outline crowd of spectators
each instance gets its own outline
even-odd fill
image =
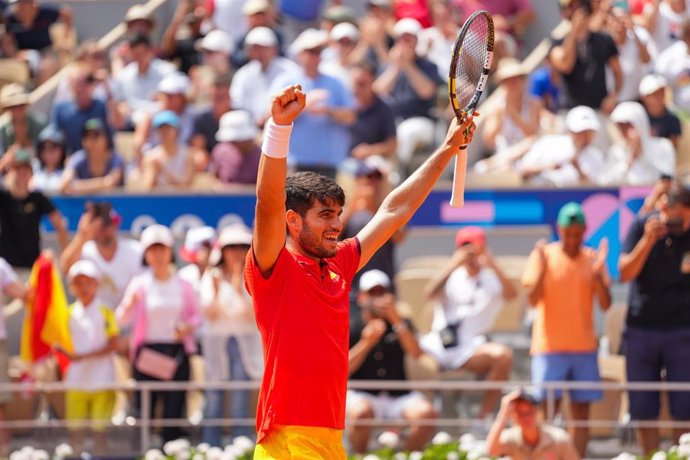
[[[349,174],[354,185],[342,218],[344,237],[356,234],[372,216],[391,186],[413,170],[415,154],[435,147],[437,126],[450,120],[444,87],[452,46],[463,20],[478,7],[490,10],[497,26],[496,61],[490,87],[494,108],[483,114],[482,139],[487,154],[474,165],[474,172],[514,172],[530,185],[651,185],[665,177],[624,242],[620,279],[631,282],[625,349],[629,380],[660,380],[687,381],[687,346],[676,346],[688,337],[690,201],[687,190],[670,187],[668,178],[678,174],[682,127],[690,112],[690,96],[686,84],[690,39],[690,9],[676,0],[631,2],[560,0],[561,12],[571,25],[563,37],[554,38],[545,63],[534,71],[523,66],[523,35],[537,14],[529,0],[323,1],[212,0],[207,2],[180,0],[171,22],[162,28],[141,4],[131,7],[125,16],[126,36],[109,50],[89,40],[77,46],[48,117],[31,109],[29,92],[59,70],[72,28],[72,12],[33,0],[12,0],[6,7],[0,39],[0,55],[27,65],[31,81],[0,88],[0,164],[5,186],[0,192],[0,283],[7,296],[25,299],[24,281],[41,250],[39,223],[46,215],[56,232],[60,251],[56,260],[74,298],[68,330],[79,339],[69,356],[76,365],[63,378],[89,385],[66,395],[68,418],[100,420],[92,428],[98,437],[112,414],[114,395],[99,388],[113,382],[113,354],[127,355],[134,380],[188,381],[191,377],[190,355],[204,353],[206,381],[257,379],[262,373],[261,347],[243,277],[244,262],[251,243],[251,229],[239,225],[190,229],[178,257],[188,264],[178,271],[172,230],[156,224],[145,229],[137,241],[120,235],[121,216],[106,202],[90,203],[71,239],[50,194],[91,195],[121,189],[188,191],[199,177],[219,191],[255,182],[261,152],[258,141],[270,111],[271,93],[289,84],[300,83],[308,95],[306,112],[295,122],[289,160],[293,171],[308,170],[337,178]],[[353,282],[350,371],[351,379],[406,380],[405,359],[429,355],[442,371],[463,370],[500,383],[510,379],[514,358],[511,348],[485,337],[505,303],[518,296],[518,287],[495,260],[481,228],[460,229],[452,257],[427,286],[426,296],[437,303],[430,332],[421,335],[396,307],[394,252],[402,231],[385,244]],[[605,310],[611,305],[605,243],[596,251],[583,245],[586,223],[579,204],[564,205],[556,223],[558,242],[537,245],[528,260],[521,282],[535,311],[532,344],[532,378],[535,384],[552,380],[598,381],[593,301]],[[545,396],[522,393],[504,397],[488,445],[497,455],[551,449],[562,459],[586,454],[588,430],[576,428],[572,437],[536,421],[536,405]],[[418,392],[363,390],[348,394],[347,414],[354,420],[349,437],[354,451],[365,451],[372,435],[367,418],[404,418],[411,422],[406,447],[419,449],[434,433],[427,421],[438,416],[432,400]],[[631,416],[638,421],[659,416],[658,393],[631,393]],[[153,401],[162,400],[164,418],[184,418],[185,392],[154,392]],[[577,421],[588,419],[590,403],[602,397],[596,390],[570,392],[570,414]],[[485,435],[502,393],[488,390],[475,416]],[[249,391],[234,391],[231,403],[233,419],[252,418]],[[208,390],[204,416],[212,421],[223,418],[223,391]],[[681,392],[672,399],[673,418],[690,420],[688,397]],[[638,438],[645,453],[659,446],[658,432],[641,428]],[[220,425],[205,426],[203,439],[214,446],[223,443]],[[164,441],[186,435],[177,427],[163,428]],[[84,433],[71,426],[74,446],[81,449]],[[500,433],[512,412],[518,428]],[[52,24],[60,23],[64,41],[49,32]],[[237,426],[231,435],[252,435],[253,429]],[[129,410],[138,415],[141,402],[137,393]],[[117,138],[130,138],[123,152]]]

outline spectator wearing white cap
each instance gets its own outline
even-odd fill
[[[179,270],[179,275],[193,286],[198,295],[199,291],[201,278],[207,268],[211,250],[216,238],[216,233],[214,228],[209,226],[201,226],[189,229],[186,233],[184,243],[179,252],[180,258],[188,264]]]
[[[314,29],[306,29],[291,46],[290,51],[296,56],[301,68],[296,74],[281,76],[273,82],[271,94],[292,84],[300,84],[307,97],[307,105],[302,115],[295,120],[294,129],[296,134],[291,138],[289,162],[296,171],[313,171],[334,178],[338,168],[347,157],[350,143],[348,127],[356,121],[356,115],[351,92],[337,79],[320,72],[321,54],[329,39],[326,32]]]
[[[120,326],[131,327],[130,350],[134,365],[133,376],[138,381],[188,381],[190,376],[189,355],[196,352],[195,331],[201,322],[201,317],[198,298],[192,286],[178,275],[173,262],[173,251],[174,239],[170,230],[162,225],[155,224],[148,227],[141,234],[141,244],[148,270],[132,280],[122,301],[115,312]],[[182,419],[185,403],[185,390],[163,391],[154,391],[151,395],[151,416],[158,400],[162,399],[163,419]],[[164,443],[184,436],[180,427],[164,427],[161,431]],[[135,408],[141,411],[141,397],[138,391],[135,395]]]
[[[171,111],[178,117],[178,131],[177,142],[181,148],[186,148],[191,142],[194,130],[194,123],[197,113],[188,100],[191,84],[190,78],[180,72],[174,72],[165,76],[157,87],[159,103],[157,109],[142,116],[135,126],[134,149],[137,161],[150,149],[162,143],[156,129],[152,129],[152,122],[156,115],[162,112]],[[199,161],[206,163],[206,159],[203,155]]]
[[[374,84],[374,89],[391,107],[399,122],[397,129],[398,148],[397,153],[399,163],[404,172],[408,169],[414,153],[420,146],[429,147],[433,143],[434,123],[431,112],[433,108],[438,86],[443,83],[439,77],[437,67],[428,60],[418,55],[416,49],[418,41],[417,36],[422,29],[421,24],[414,19],[406,18],[397,22],[394,28],[395,44],[390,51],[388,64],[384,72],[379,76]]]
[[[258,28],[269,28],[273,33],[277,41],[276,46],[278,54],[282,56],[285,42],[282,34],[276,22],[276,16],[275,11],[270,1],[266,0],[247,0],[242,8],[242,12],[248,29],[239,38],[235,40],[236,50],[233,54],[231,62],[234,68],[240,68],[248,63],[253,57],[249,55],[246,40],[249,33]]]
[[[351,380],[407,380],[404,358],[408,355],[415,359],[423,355],[410,322],[402,318],[398,312],[390,278],[380,270],[370,270],[363,273],[359,280],[358,304],[361,310],[361,321],[353,321],[350,330],[349,371]],[[410,428],[404,448],[409,451],[422,449],[435,433],[435,426],[415,422],[434,420],[438,416],[431,403],[420,392],[404,390],[385,391],[377,389],[348,390],[346,405],[347,417],[353,419],[348,435],[353,451],[361,454],[367,450],[371,434],[371,425],[356,423],[373,419],[404,419],[409,422]]]
[[[242,224],[235,224],[221,229],[218,240],[211,254],[210,267],[201,280],[201,306],[204,317],[204,333],[202,339],[205,360],[206,382],[214,382],[230,380],[237,381],[259,380],[261,376],[263,367],[261,341],[256,325],[251,298],[245,288],[243,272],[246,258],[252,239],[251,231]],[[254,417],[250,410],[251,396],[249,390],[232,390],[231,395],[231,408],[230,419],[243,419]],[[205,419],[224,419],[224,392],[220,390],[207,390],[206,395]],[[221,426],[205,426],[203,430],[203,440],[213,446],[221,446]],[[255,431],[253,426],[232,426],[231,431],[232,436],[243,436],[253,437]]]
[[[172,64],[166,61],[156,58],[150,39],[145,35],[135,35],[128,40],[132,61],[114,75],[113,88],[114,97],[119,103],[119,111],[132,127],[144,114],[155,111],[157,107],[155,98],[159,85],[165,76],[173,72],[174,68]]]
[[[580,184],[602,184],[606,180],[605,161],[603,153],[593,143],[601,126],[596,111],[583,105],[572,109],[568,112],[565,122],[568,133],[561,135],[548,135],[540,137],[536,142],[522,158],[517,160],[517,167],[526,182],[536,184],[549,184],[561,187]]]
[[[201,54],[201,65],[207,66],[217,75],[222,75],[231,72],[231,57],[235,50],[234,44],[230,35],[223,31],[218,29],[214,29],[209,32],[201,39],[197,43],[197,48]]]
[[[294,74],[299,72],[299,67],[292,61],[278,55],[279,51],[277,37],[274,31],[266,27],[258,27],[251,30],[245,38],[244,43],[247,55],[251,60],[237,71],[233,78],[230,90],[233,107],[249,111],[258,125],[262,126],[269,117],[271,94],[270,88],[277,77],[286,74]]]
[[[69,424],[70,444],[78,456],[84,451],[84,439],[87,430],[77,424],[89,420],[93,432],[94,452],[102,456],[107,448],[106,429],[112,416],[115,400],[115,391],[107,388],[116,381],[114,360],[115,352],[119,347],[119,329],[112,309],[101,301],[98,294],[101,274],[95,264],[89,260],[79,260],[69,269],[68,276],[70,292],[77,300],[70,305],[67,326],[73,349],[70,353],[60,349],[71,361],[63,381],[72,386],[65,395],[66,418]]]
[[[219,129],[216,135],[218,143],[212,152],[211,157],[210,171],[220,180],[221,184],[256,184],[261,150],[256,138],[259,132],[249,112],[242,110],[235,110],[227,113],[221,117]]]
[[[88,204],[78,223],[76,233],[63,252],[60,259],[60,267],[63,273],[67,273],[73,264],[80,260],[90,260],[95,264],[100,274],[99,283],[99,297],[110,309],[115,309],[122,299],[126,288],[132,279],[143,272],[142,257],[142,251],[138,241],[123,237],[119,232],[122,219],[109,202],[95,202]]]
[[[611,120],[617,127],[621,135],[620,140],[616,139],[608,150],[605,182],[609,184],[652,185],[663,175],[673,176],[675,172],[676,153],[672,144],[668,139],[656,137],[651,135],[649,120],[643,106],[636,102],[623,102],[617,106],[611,115]]]
[[[160,143],[148,151],[142,163],[142,185],[145,190],[150,190],[157,187],[163,187],[184,190],[190,186],[195,172],[194,155],[191,149],[179,144],[180,118],[173,110],[165,110],[155,115],[151,123]]]
[[[340,80],[347,88],[352,89],[352,83],[349,73],[349,69],[353,62],[351,59],[352,53],[356,46],[359,39],[359,32],[356,26],[348,22],[341,22],[333,27],[330,32],[330,47],[325,50],[319,70],[325,74],[332,76]]]
[[[682,128],[680,120],[666,105],[666,91],[668,87],[666,79],[660,75],[656,74],[651,74],[644,77],[640,83],[639,90],[641,101],[649,118],[651,132],[653,136],[669,139],[677,151],[679,141],[682,134]]]

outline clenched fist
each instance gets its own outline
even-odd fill
[[[274,122],[279,125],[290,125],[299,115],[304,110],[306,103],[306,96],[302,91],[301,85],[292,85],[284,89],[273,97],[272,101],[271,114]]]

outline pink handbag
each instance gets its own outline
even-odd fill
[[[173,379],[179,363],[177,359],[149,348],[143,346],[138,355],[135,364],[137,370],[142,373],[163,381],[169,381]]]

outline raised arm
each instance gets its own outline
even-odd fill
[[[271,110],[272,117],[266,124],[262,152],[257,179],[257,193],[256,216],[252,247],[256,261],[264,276],[269,275],[285,243],[286,238],[285,207],[286,194],[285,189],[287,170],[287,153],[292,123],[305,107],[306,97],[299,85],[293,85],[281,91],[273,98]]]
[[[400,228],[406,224],[429,194],[448,164],[455,154],[467,155],[466,146],[472,139],[476,127],[471,116],[465,123],[459,123],[455,117],[450,126],[444,143],[405,181],[388,195],[373,218],[357,235],[361,248],[361,255],[359,269],[365,266],[376,251]]]

